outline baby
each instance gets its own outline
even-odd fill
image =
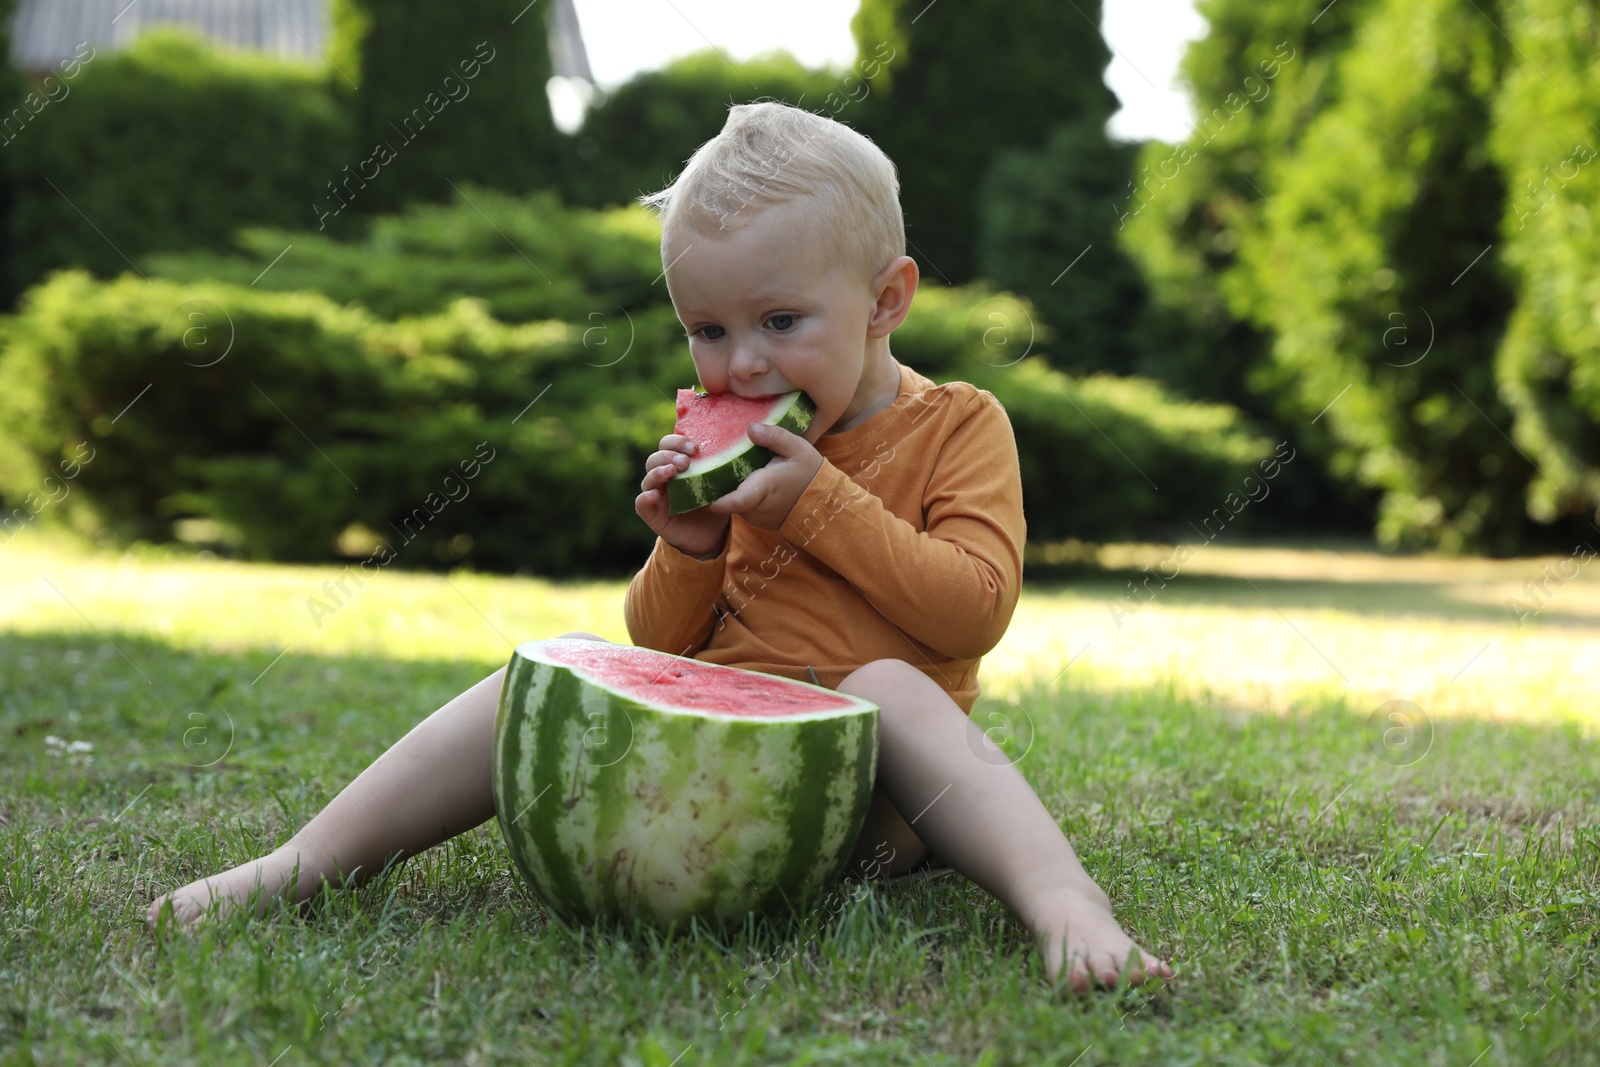
[[[907,255],[895,166],[871,141],[840,123],[786,104],[734,105],[720,134],[699,148],[670,187],[641,199],[661,216],[663,272],[703,390],[760,398],[803,389],[817,410],[804,435],[753,423],[749,435],[775,457],[730,494],[697,511],[669,515],[666,486],[695,453],[695,442],[669,433],[647,461],[635,512],[659,537],[627,592],[623,613],[636,645],[821,684],[875,702],[881,710],[878,782],[846,876],[897,877],[937,857],[1008,905],[1033,933],[1048,975],[1074,985],[1172,976],[1170,967],[1136,947],[1019,769],[997,754],[971,719],[980,659],[1000,641],[1018,600],[1025,532],[1017,451],[1007,415],[992,395],[964,383],[936,384],[892,357],[888,337],[908,315],[919,272]],[[448,702],[398,741],[276,852],[164,895],[150,906],[147,919],[191,924],[227,905],[262,909],[278,893],[304,902],[321,886],[352,884],[493,817],[492,740],[503,668]]]

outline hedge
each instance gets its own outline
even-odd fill
[[[652,281],[660,272],[659,227],[642,206],[605,212],[563,209],[553,192],[520,198],[464,184],[448,205],[414,205],[403,213],[375,218],[365,236],[343,242],[316,231],[252,228],[240,232],[233,250],[181,252],[148,256],[143,265],[149,275],[187,282],[215,280],[280,291],[315,290],[340,303],[358,302],[383,319],[436,312],[461,295],[485,299],[494,318],[512,323],[557,318],[592,325],[620,312],[660,303],[666,298],[663,283]]]
[[[992,392],[1009,413],[1020,453],[1029,539],[1036,542],[1074,538],[1099,542],[1132,538],[1193,539],[1192,523],[1199,523],[1227,500],[1274,450],[1274,444],[1230,406],[1187,402],[1152,380],[1100,374],[1080,379],[1056,369],[1049,354],[1055,337],[1025,300],[978,285],[950,288],[922,282],[910,313],[891,341],[897,356],[937,381],[964,380]],[[1278,508],[1257,508],[1240,522],[1254,527]]]
[[[645,457],[672,422],[672,388],[693,382],[677,323],[665,305],[637,314],[633,352],[614,364],[581,323],[498,324],[479,301],[462,298],[440,314],[388,323],[314,293],[267,293],[239,286],[97,281],[66,271],[27,294],[0,368],[10,387],[0,400],[15,462],[4,464],[0,488],[14,506],[86,443],[93,452],[56,515],[89,530],[103,523],[120,538],[169,539],[179,518],[213,519],[250,559],[327,560],[363,528],[395,543],[408,567],[468,563],[479,569],[619,573],[637,565],[652,540],[630,508]],[[1033,354],[1014,364],[984,360],[982,315],[971,293],[928,288],[919,296],[930,313],[896,345],[900,357],[939,380],[962,378],[994,392],[1011,414],[1022,456],[1030,537],[1103,540],[1161,533],[1177,536],[1223,501],[1271,448],[1241,429],[1231,408],[1181,404],[1150,382],[1114,378],[1070,379]],[[420,511],[458,466],[486,449],[495,453],[466,498],[432,518]]]
[[[94,453],[55,514],[84,529],[107,525],[119,539],[169,540],[177,518],[213,519],[248,559],[305,560],[334,559],[342,535],[367,530],[391,541],[408,567],[470,562],[475,567],[555,574],[623,567],[649,546],[648,532],[630,514],[644,458],[671,420],[672,405],[642,359],[607,365],[582,326],[557,321],[510,326],[492,320],[481,302],[463,298],[440,314],[388,323],[314,293],[274,293],[218,284],[183,286],[129,276],[101,283],[80,272],[64,272],[26,294],[0,361],[0,422],[9,430],[11,461],[0,467],[9,512],[86,441]],[[467,496],[435,511],[435,500],[475,457],[482,466]],[[667,328],[659,311],[636,316],[642,350],[662,352]]]
[[[70,95],[37,117],[8,147],[15,186],[9,267],[13,286],[20,290],[58,267],[77,266],[105,277],[121,273],[146,252],[224,243],[243,224],[306,225],[316,221],[312,206],[347,159],[348,125],[321,69],[257,56],[219,53],[187,33],[159,27],[141,35],[131,50],[115,54],[100,48],[72,81]]]

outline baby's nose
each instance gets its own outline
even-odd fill
[[[752,384],[767,373],[768,365],[764,357],[749,343],[737,347],[730,362],[730,375],[745,384]]]

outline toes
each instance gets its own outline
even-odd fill
[[[190,929],[196,922],[194,904],[190,901],[182,900],[171,895],[167,895],[153,902],[146,910],[147,927],[153,932],[164,929],[170,932]]]
[[[1135,947],[1125,958],[1119,960],[1109,953],[1099,955],[1091,968],[1098,983],[1105,987],[1112,988],[1124,985],[1131,987],[1140,985],[1157,978],[1166,979],[1172,976],[1171,969],[1162,961],[1155,957],[1143,953]]]
[[[176,927],[178,923],[176,907],[169,898],[163,897],[150,905],[146,911],[147,927],[153,932],[161,930],[164,926],[169,929]],[[167,916],[165,925],[162,921],[163,911]]]
[[[1119,961],[1107,954],[1098,960],[1095,975],[1098,982],[1103,986],[1113,988],[1126,981],[1127,985],[1137,983],[1139,971],[1137,964],[1126,961]]]
[[[1152,955],[1141,953],[1131,973],[1136,981],[1147,981],[1153,979],[1171,979],[1175,973],[1172,968],[1167,962]]]
[[[1091,991],[1095,984],[1095,979],[1082,957],[1071,957],[1064,960],[1062,969],[1055,979],[1058,984],[1062,982],[1076,994],[1083,994]]]
[[[1174,970],[1164,961],[1152,956],[1143,956],[1130,963],[1128,970],[1128,981],[1131,986],[1147,983],[1153,980],[1167,980],[1174,977]]]
[[[1175,975],[1173,968],[1164,961],[1132,944],[1126,954],[1121,956],[1111,949],[1086,950],[1081,948],[1075,951],[1058,940],[1048,944],[1041,954],[1045,960],[1047,977],[1054,983],[1063,983],[1079,994],[1098,988],[1116,988],[1120,986],[1136,986],[1157,979],[1172,979]]]
[[[1085,993],[1100,987],[1114,987],[1120,979],[1120,964],[1107,952],[1077,952],[1065,954],[1061,969],[1062,977],[1075,993]]]

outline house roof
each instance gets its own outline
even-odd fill
[[[313,60],[325,57],[330,31],[326,0],[19,0],[13,17],[10,60],[15,68],[44,74],[75,55],[81,41],[111,52],[129,46],[143,30],[161,23],[188,26],[220,47],[261,52],[286,59]],[[552,0],[544,6],[554,73],[593,81],[572,0]]]

